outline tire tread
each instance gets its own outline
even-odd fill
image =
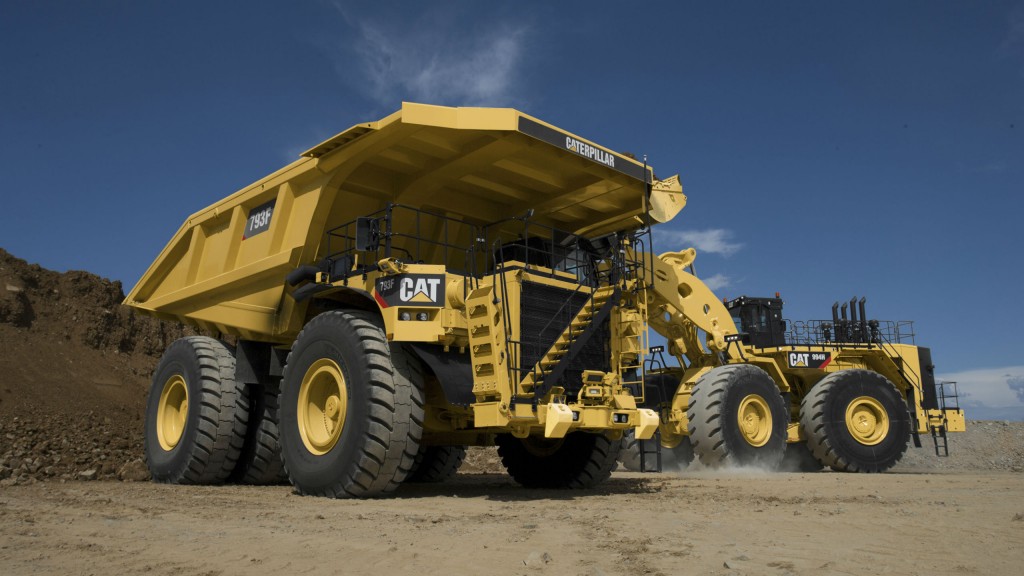
[[[381,319],[374,313],[361,310],[337,310],[322,313],[306,324],[296,340],[296,348],[303,342],[303,336],[312,328],[327,324],[336,330],[351,331],[362,346],[360,353],[366,363],[362,366],[369,376],[366,382],[358,383],[367,387],[368,401],[366,418],[369,422],[369,432],[359,442],[354,460],[332,485],[313,489],[304,487],[284,457],[284,471],[302,494],[335,497],[365,497],[386,494],[396,489],[404,479],[418,450],[423,418],[422,368],[399,344],[387,342]],[[289,383],[295,355],[294,348],[285,362],[284,381]]]
[[[191,445],[179,447],[187,450],[183,466],[170,470],[155,470],[150,447],[155,441],[147,438],[147,462],[155,481],[176,484],[220,484],[228,479],[238,460],[244,441],[248,417],[248,401],[243,386],[234,381],[235,359],[231,351],[218,340],[203,336],[189,336],[176,341],[169,346],[155,372],[151,394],[161,394],[163,382],[157,381],[169,363],[187,364],[193,360],[198,368],[198,399],[189,398],[189,410],[198,409],[194,440]],[[147,421],[146,435],[156,434]],[[188,429],[181,441],[188,441]],[[190,389],[190,395],[197,391]]]

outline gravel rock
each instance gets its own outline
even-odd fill
[[[145,463],[140,459],[136,459],[121,466],[117,473],[118,479],[122,481],[131,482],[145,481],[150,479],[151,475]]]
[[[148,479],[149,475],[143,460],[143,436],[140,418],[105,418],[94,413],[86,413],[74,420],[54,415],[23,414],[15,418],[0,418],[0,481],[14,479],[23,483],[29,479],[40,481],[67,479],[91,480],[96,479],[122,479],[133,481]],[[122,440],[109,445],[103,444],[107,437]]]
[[[552,558],[548,552],[532,551],[523,562],[526,567],[531,569],[538,570],[542,569],[547,564],[551,562]]]

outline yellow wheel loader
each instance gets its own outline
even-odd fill
[[[286,478],[303,494],[342,497],[372,496],[392,491],[404,482],[437,482],[454,475],[470,445],[496,445],[507,471],[524,487],[589,488],[610,476],[624,435],[680,454],[690,450],[710,466],[732,463],[775,467],[791,452],[840,470],[887,470],[921,432],[963,430],[963,412],[938,403],[926,353],[853,319],[828,325],[802,324],[806,341],[768,342],[742,316],[758,301],[724,304],[693,274],[693,249],[654,255],[650,227],[671,220],[686,204],[679,178],[656,179],[650,166],[512,109],[451,108],[408,103],[380,121],[358,124],[303,153],[297,161],[189,217],[124,301],[144,314],[189,323],[223,338],[188,338],[171,345],[154,375],[146,416],[146,456],[155,480],[174,483],[273,482]],[[651,328],[666,338],[673,365],[649,342]]]

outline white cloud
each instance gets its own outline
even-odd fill
[[[743,244],[732,241],[733,231],[724,229],[690,230],[666,230],[655,228],[654,232],[656,245],[663,247],[670,246],[669,250],[675,251],[693,247],[697,250],[698,254],[703,253],[718,254],[728,257],[735,253],[742,248]]]
[[[728,286],[732,283],[732,279],[730,277],[723,274],[715,274],[707,278],[704,278],[703,281],[707,287],[713,291],[717,291]]]
[[[1003,408],[1024,407],[1024,366],[1009,366],[1005,367],[980,369],[950,373],[936,374],[936,381],[957,381],[962,406],[979,406],[991,408]]]
[[[513,94],[524,49],[525,28],[493,25],[470,28],[457,21],[454,15],[447,19],[435,12],[429,23],[418,22],[412,27],[408,22],[388,21],[377,23],[347,13],[339,7],[344,17],[357,33],[354,47],[360,61],[355,65],[362,78],[352,78],[353,62],[338,62],[338,72],[366,90],[368,96],[381,101],[410,100],[435,104],[460,105],[507,105],[516,102]]]

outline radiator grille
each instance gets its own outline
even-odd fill
[[[521,341],[522,345],[520,362],[521,376],[526,374],[548,350],[589,298],[589,293],[573,291],[532,282],[523,282],[521,297]],[[581,386],[581,377],[583,369],[609,371],[609,348],[610,332],[606,319],[581,351],[571,362],[559,382],[569,396],[574,396]],[[567,299],[571,302],[562,308]]]

